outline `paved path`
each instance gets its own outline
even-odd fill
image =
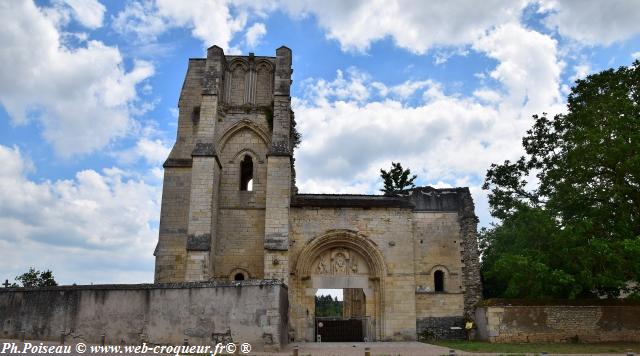
[[[368,343],[295,343],[287,345],[283,351],[275,353],[257,352],[250,352],[248,355],[258,355],[263,356],[272,355],[277,356],[292,355],[294,346],[298,346],[298,356],[364,356],[365,348],[369,346],[372,356],[431,356],[450,355],[450,350],[444,347],[417,342],[370,342]],[[0,356],[9,355],[62,355],[58,353],[32,353],[33,349],[23,354],[24,345],[17,340],[0,339]],[[142,353],[90,353],[89,344],[85,352],[77,352],[76,343],[72,342],[66,346],[71,346],[71,353],[63,354],[72,356],[115,355],[127,356],[140,355]],[[35,346],[59,346],[59,343],[28,340],[25,341]],[[486,356],[507,354],[487,353],[474,353],[459,351],[455,351],[456,355],[479,355]],[[17,353],[5,349],[5,344],[15,345]],[[613,355],[625,355],[623,354],[597,354],[598,356]],[[152,352],[144,355],[154,355]],[[201,354],[197,356],[204,356],[209,354]],[[239,352],[238,355],[247,355]],[[570,356],[583,356],[574,354]],[[517,353],[522,356],[525,353]],[[528,355],[535,355],[530,353]]]
[[[412,356],[449,355],[449,349],[443,347],[416,342],[370,342],[368,343],[296,343],[287,345],[285,349],[280,352],[274,353],[258,352],[251,352],[250,355],[276,355],[281,356],[288,355],[292,355],[294,346],[298,346],[299,356],[364,356],[365,347],[369,347],[371,351],[371,356],[395,356],[399,355],[406,356]],[[17,340],[4,340],[0,339],[0,355],[24,355],[25,347],[22,343]],[[91,345],[87,345],[86,351],[82,352],[78,352],[76,347],[77,343],[71,342],[66,345],[70,347],[72,353],[65,353],[65,355],[77,356],[84,355],[142,355],[139,353],[124,353],[124,351],[117,353],[91,353],[90,349]],[[26,342],[34,346],[25,354],[33,354],[34,347],[42,345],[47,347],[56,346],[60,346],[60,344],[55,342],[47,342],[28,340]],[[3,351],[5,343],[15,347],[13,353],[10,348]],[[42,355],[48,354],[53,355],[61,355],[51,351],[48,353],[34,353]],[[467,353],[456,352],[459,356]],[[247,355],[239,352],[238,355]],[[148,353],[145,355],[151,355],[154,353]]]
[[[449,349],[444,347],[426,344],[418,342],[377,342],[355,343],[337,343],[329,342],[325,343],[296,343],[287,346],[288,355],[296,344],[299,348],[299,356],[305,356],[309,355],[318,356],[364,356],[365,347],[369,347],[372,356],[382,356],[380,355],[395,356],[399,355],[406,356],[412,356],[449,355]],[[456,354],[461,355],[466,354],[458,351]]]

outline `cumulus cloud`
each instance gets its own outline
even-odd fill
[[[496,88],[479,87],[470,97],[459,93],[445,94],[443,84],[428,78],[391,85],[375,81],[371,76],[354,68],[337,72],[333,81],[323,79],[302,81],[304,96],[293,100],[303,141],[296,153],[297,182],[301,192],[359,192],[376,193],[380,187],[379,169],[388,167],[391,161],[400,161],[420,177],[420,184],[447,185],[469,185],[478,202],[478,210],[485,224],[489,222],[485,196],[480,187],[487,168],[491,163],[515,158],[522,153],[519,140],[532,123],[531,115],[545,111],[553,113],[562,110],[562,100],[559,93],[560,73],[564,65],[557,57],[556,42],[549,37],[513,24],[508,24],[496,28],[480,37],[472,46],[475,50],[497,60],[498,64],[488,73],[496,82]]]
[[[505,94],[503,106],[518,109],[524,106],[524,112],[529,113],[549,112],[550,106],[554,106],[554,111],[559,110],[558,105],[562,103],[559,88],[560,75],[564,67],[564,63],[558,59],[557,42],[549,36],[532,30],[526,29],[517,24],[507,24],[497,28],[493,31],[482,37],[473,44],[474,49],[498,60],[499,64],[489,73],[490,77],[500,82],[503,86]]]
[[[481,6],[475,1],[432,2],[426,1],[417,2],[400,0],[392,1],[336,1],[285,1],[284,6],[291,15],[299,17],[310,15],[315,16],[320,26],[325,29],[328,38],[337,40],[344,50],[366,51],[373,42],[390,37],[398,47],[404,48],[414,53],[422,54],[434,46],[453,46],[471,43],[485,32],[498,25],[518,20],[526,1],[497,0],[484,1]]]
[[[98,0],[63,0],[73,11],[74,18],[83,25],[88,28],[94,29],[102,26],[103,18],[106,8]]]
[[[565,0],[561,1],[555,0],[540,0],[540,12],[547,14],[544,23],[548,28],[556,29],[561,36],[565,36],[586,44],[602,44],[607,45],[628,39],[640,32],[640,21],[637,20],[640,13],[640,2],[631,0],[612,0],[604,2],[596,0]]]
[[[112,20],[112,25],[115,30],[121,34],[130,35],[134,37],[141,42],[155,41],[158,35],[164,32],[168,27],[166,19],[157,14],[157,9],[152,1],[144,1],[140,2],[136,1],[134,2],[129,2],[122,11],[119,12]]]
[[[152,281],[153,250],[157,237],[157,226],[159,215],[160,187],[146,182],[131,174],[116,168],[105,169],[101,172],[86,170],[78,172],[73,179],[37,182],[29,179],[27,174],[35,168],[18,148],[0,145],[0,156],[4,169],[0,171],[0,223],[0,245],[3,251],[14,251],[0,259],[0,270],[11,275],[4,277],[10,279],[26,270],[30,266],[52,269],[59,280],[65,283],[114,282],[148,282]]]
[[[245,36],[247,45],[250,49],[256,47],[262,38],[267,32],[265,25],[262,23],[256,23],[250,27],[246,32]]]
[[[147,164],[156,165],[162,164],[168,156],[172,146],[169,143],[159,139],[152,139],[147,137],[143,137],[138,140],[134,146],[125,150],[113,153],[114,155],[122,164],[131,164],[143,159]]]
[[[166,31],[173,28],[180,27],[189,28],[193,37],[201,40],[205,48],[215,44],[223,48],[229,53],[237,53],[239,48],[231,45],[234,36],[245,29],[250,15],[260,17],[273,9],[273,2],[241,2],[231,3],[225,0],[199,0],[187,1],[158,0],[154,1],[138,1],[129,3],[123,10],[114,17],[113,28],[120,33],[134,35],[139,41],[153,40]],[[246,40],[248,47],[255,46],[263,35],[266,34],[266,27],[261,23],[257,23],[247,29]]]
[[[90,152],[102,147],[115,138],[125,135],[131,123],[130,109],[137,99],[136,85],[152,75],[155,68],[148,62],[137,60],[131,70],[125,71],[122,57],[117,48],[108,46],[98,41],[88,41],[84,47],[69,48],[61,40],[57,23],[29,1],[4,2],[0,7],[0,17],[5,26],[0,35],[0,60],[3,64],[0,68],[0,102],[11,118],[13,124],[25,124],[30,121],[37,121],[42,127],[44,139],[51,144],[59,155],[64,156]]]

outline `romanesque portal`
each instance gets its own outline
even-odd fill
[[[288,320],[265,319],[264,323],[285,323],[290,341],[315,341],[318,333],[314,297],[318,289],[343,289],[345,297],[344,319],[361,319],[364,339],[371,340],[414,340],[421,333],[443,337],[460,336],[464,316],[472,311],[481,294],[476,236],[477,219],[469,190],[465,188],[440,189],[421,187],[386,196],[365,195],[299,194],[296,187],[293,154],[295,146],[295,121],[290,94],[292,67],[291,49],[279,47],[275,56],[243,56],[225,55],[220,47],[214,46],[208,49],[206,58],[190,59],[179,101],[179,113],[176,143],[164,165],[165,170],[159,238],[156,250],[155,282],[197,282],[229,280],[279,280],[288,287]]]

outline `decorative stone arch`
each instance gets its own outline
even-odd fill
[[[247,129],[252,131],[262,140],[266,147],[269,147],[269,135],[256,124],[249,120],[244,119],[239,121],[224,132],[218,141],[217,152],[222,152],[230,138],[234,136],[237,133],[244,129]]]
[[[446,266],[442,265],[434,265],[429,271],[429,276],[430,284],[433,284],[433,291],[438,292],[446,293],[452,290],[449,285],[451,282],[450,274],[449,270]],[[439,291],[436,290],[436,278],[435,276],[436,272],[441,272],[442,276],[443,290]]]
[[[272,63],[265,59],[257,60],[255,68],[256,74],[255,103],[260,106],[269,106],[271,103],[273,95],[274,77],[274,67]]]
[[[251,156],[254,161],[261,164],[265,161],[263,157],[262,157],[253,150],[248,148],[246,148],[241,150],[233,157],[234,158],[228,162],[231,163],[237,163],[241,161],[245,155],[247,155]]]
[[[262,67],[263,67],[269,71],[272,72],[274,72],[275,68],[272,62],[266,59],[260,59],[256,61],[256,68],[258,69]]]
[[[231,270],[229,274],[229,278],[231,281],[238,280],[247,280],[251,279],[251,276],[247,270],[243,268],[238,267]],[[242,275],[242,279],[239,279],[235,278],[239,275]]]
[[[248,78],[250,66],[246,60],[242,58],[235,58],[228,64],[225,76],[225,101],[232,105],[241,105],[247,102],[246,98],[246,94],[248,87]]]
[[[354,250],[364,257],[374,275],[381,279],[387,276],[387,268],[382,254],[379,250],[376,243],[357,231],[345,229],[333,229],[318,237],[311,240],[303,249],[297,257],[295,265],[296,276],[303,278],[310,276],[311,265],[320,253],[334,247],[350,248]]]
[[[314,314],[309,309],[315,310],[315,293],[317,289],[326,288],[331,289],[362,288],[367,298],[367,305],[371,307],[366,314],[372,318],[373,330],[373,339],[381,340],[383,336],[385,317],[384,309],[385,281],[388,270],[383,256],[375,242],[357,231],[344,229],[330,230],[308,242],[298,255],[294,263],[295,269],[291,280],[294,291],[292,294],[297,314],[294,323],[298,340],[313,341]],[[335,255],[343,254],[339,259],[356,260],[363,265],[351,276],[352,271],[345,270],[339,274],[333,260]],[[333,271],[329,273],[318,265],[324,261],[324,256],[330,256]],[[347,262],[347,269],[350,268],[352,262]]]

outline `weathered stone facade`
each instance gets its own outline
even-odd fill
[[[202,283],[62,286],[41,288],[0,288],[0,334],[4,339],[52,341],[60,341],[63,335],[67,344],[80,342],[98,344],[102,342],[108,345],[140,345],[144,342],[153,345],[182,345],[185,341],[192,345],[214,345],[219,342],[249,343],[257,350],[279,350],[288,338],[287,325],[287,288],[277,281],[253,281],[233,282],[217,281]]]
[[[166,162],[159,239],[156,249],[155,282],[204,281],[218,279],[277,279],[289,286],[289,332],[291,340],[314,340],[314,296],[317,289],[334,288],[347,290],[345,300],[359,305],[348,305],[349,314],[368,317],[374,340],[413,340],[420,333],[460,326],[465,314],[471,314],[481,295],[476,230],[477,219],[469,190],[465,188],[438,189],[424,187],[408,190],[394,196],[297,194],[294,182],[291,97],[292,53],[286,46],[277,49],[275,57],[255,56],[226,56],[217,45],[208,50],[206,59],[191,59],[180,97],[177,140]],[[452,335],[449,331],[438,334]]]
[[[476,312],[476,318],[478,329],[478,339],[499,343],[532,342],[640,342],[640,305],[595,305],[507,305],[485,306],[479,307]]]

